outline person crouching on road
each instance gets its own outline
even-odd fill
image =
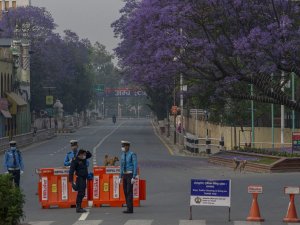
[[[72,160],[76,158],[78,151],[78,141],[76,140],[71,140],[70,143],[71,147],[71,151],[66,154],[64,161],[64,166],[70,166],[72,161]]]
[[[137,172],[137,157],[135,153],[131,151],[130,150],[130,142],[126,141],[122,141],[121,144],[122,155],[121,155],[120,176],[120,182],[123,181],[123,188],[126,200],[127,210],[122,212],[125,213],[133,213],[133,185],[138,177]]]
[[[81,149],[80,149],[76,157],[71,163],[69,174],[69,182],[72,183],[72,186],[75,191],[77,191],[76,208],[76,212],[79,213],[83,213],[87,211],[81,207],[82,201],[85,195],[86,185],[88,174],[88,170],[87,159],[91,158],[92,154],[88,151]],[[74,173],[77,175],[76,183],[74,183]]]
[[[5,152],[4,159],[4,164],[6,172],[4,173],[8,173],[11,174],[13,178],[14,183],[18,188],[20,185],[20,175],[23,174],[24,168],[24,166],[23,161],[21,153],[16,147],[16,142],[14,141],[12,141],[8,144],[10,144],[10,148]]]

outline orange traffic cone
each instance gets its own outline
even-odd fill
[[[264,219],[260,216],[260,212],[258,203],[257,199],[258,195],[258,193],[253,193],[253,198],[251,207],[249,215],[247,218],[247,221],[264,221]]]
[[[300,220],[298,219],[295,205],[294,200],[295,195],[294,194],[290,194],[290,200],[286,216],[283,220],[285,222],[299,222]]]

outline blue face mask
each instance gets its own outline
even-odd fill
[[[10,147],[10,149],[14,151],[15,149],[16,151],[16,147]]]

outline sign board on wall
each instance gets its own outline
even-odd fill
[[[296,150],[300,151],[300,132],[293,132],[292,135],[292,148],[294,152],[294,150],[298,151]]]

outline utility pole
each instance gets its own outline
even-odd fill
[[[252,128],[251,139],[251,147],[255,147],[255,134],[254,119],[254,102],[255,101],[251,100],[251,128],[252,126],[251,130]],[[254,96],[253,84],[251,84],[251,96]]]
[[[271,120],[272,126],[272,150],[274,150],[275,146],[274,141],[275,143],[274,130],[274,103],[272,103],[271,106],[271,118],[272,122]],[[273,76],[275,75],[271,74],[271,81],[273,82]],[[271,90],[273,93],[273,88]],[[273,83],[271,84],[273,85]]]
[[[183,108],[184,104],[183,99],[183,75],[184,74],[180,73],[180,110],[181,118],[180,116],[181,122],[180,120],[181,126],[181,131],[182,133],[184,129],[185,131],[185,125],[183,119]],[[181,48],[180,51],[180,57],[183,57],[181,56],[184,50],[182,46]],[[182,35],[183,31],[181,27],[180,30],[180,34],[182,37],[183,33]]]
[[[138,112],[137,111],[138,116],[137,114],[139,120],[140,116],[140,109],[139,102],[138,100],[138,104],[137,108]]]
[[[284,122],[285,110],[284,105],[281,105],[281,146],[283,149],[284,145],[284,132],[285,122],[284,124],[285,120]],[[282,83],[281,81],[282,85],[281,91],[284,92],[284,84],[283,86],[284,81],[284,77],[285,75],[283,71],[282,74]]]
[[[183,114],[183,76],[184,75],[180,74],[180,112],[181,116],[180,118],[181,122],[180,120],[181,126],[181,133],[184,129]]]
[[[104,120],[105,117],[105,99],[103,96],[102,103],[102,116]]]
[[[174,121],[174,144],[176,144],[176,120],[177,112],[175,112],[173,113]],[[174,86],[173,101],[173,106],[176,106],[176,79],[174,76]]]
[[[295,74],[293,71],[291,75],[292,75],[292,101],[295,102]],[[292,131],[295,132],[295,111],[293,108],[292,113]]]

